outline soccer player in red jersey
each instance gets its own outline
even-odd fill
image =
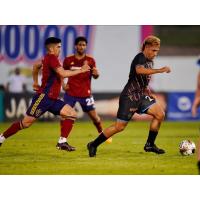
[[[145,113],[152,116],[153,118],[150,124],[149,134],[144,148],[145,152],[153,152],[159,154],[166,153],[163,149],[158,148],[155,144],[155,140],[158,134],[161,124],[164,119],[165,115],[164,110],[160,106],[156,99],[151,93],[148,87],[149,82],[152,74],[161,73],[168,73],[172,70],[167,66],[163,67],[159,69],[153,69],[153,60],[157,55],[159,51],[160,47],[160,39],[154,36],[148,36],[144,41],[142,45],[142,51],[135,56],[132,62],[129,75],[129,79],[122,92],[121,93],[119,101],[119,106],[117,114],[117,122],[106,129],[93,141],[88,143],[87,147],[89,152],[89,156],[92,157],[96,156],[97,147],[113,135],[124,130],[128,123],[131,119],[135,112],[140,114]]]
[[[90,70],[89,66],[85,64],[81,69],[74,71],[64,70],[59,61],[58,57],[60,53],[61,45],[61,41],[59,38],[52,37],[45,39],[45,45],[47,52],[42,61],[42,82],[41,86],[38,85],[38,73],[41,67],[41,65],[34,65],[33,70],[33,81],[34,79],[33,89],[38,92],[33,96],[31,104],[27,110],[25,117],[21,120],[13,123],[9,128],[0,135],[0,147],[4,141],[9,137],[15,134],[19,131],[26,128],[30,127],[36,120],[38,118],[47,111],[48,111],[56,115],[60,115],[67,120],[69,125],[73,123],[76,118],[76,113],[74,109],[70,106],[66,104],[58,98],[60,92],[61,86],[61,78],[73,76],[78,74],[85,73]]]
[[[64,97],[64,102],[72,107],[74,107],[77,101],[81,106],[83,111],[87,113],[93,122],[98,132],[101,133],[102,131],[102,125],[101,120],[95,109],[94,100],[91,91],[91,81],[92,77],[96,80],[99,76],[99,72],[96,65],[94,58],[86,54],[87,43],[87,39],[84,37],[77,37],[75,40],[75,54],[67,57],[64,59],[63,66],[64,69],[73,71],[76,70],[80,70],[84,64],[89,65],[91,70],[88,72],[71,77],[69,77],[66,85],[63,81],[63,88],[65,92]],[[70,127],[65,119],[62,119],[60,123],[61,125],[61,135],[57,145],[58,149],[70,151],[74,151],[76,148],[69,145],[67,149],[61,145],[65,143],[70,132],[72,127]],[[109,138],[108,142],[112,142],[112,138]]]

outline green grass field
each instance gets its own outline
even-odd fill
[[[74,152],[70,152],[60,151],[55,148],[59,134],[59,122],[51,123],[38,122],[28,129],[24,130],[5,141],[0,148],[0,174],[6,175],[11,174],[19,175],[23,174],[30,175],[34,174],[41,175],[51,174],[56,175],[86,175],[95,174],[120,175],[124,174],[131,175],[146,175],[151,174],[155,175],[159,174],[163,175],[167,174],[178,175],[194,175],[198,173],[196,166],[196,154],[189,156],[181,156],[178,150],[178,146],[181,141],[185,139],[191,139],[196,143],[199,136],[199,122],[164,122],[159,135],[155,143],[166,150],[166,154],[160,155],[144,152],[143,147],[147,137],[149,122],[130,122],[128,126],[123,132],[118,134],[113,137],[113,142],[110,144],[105,143],[98,148],[97,157],[93,158],[89,158],[86,146],[88,142],[96,137],[96,130],[91,122],[83,122],[77,121],[70,136],[69,143],[78,149]],[[0,123],[0,133],[10,125],[7,123]],[[103,123],[105,127],[113,123],[108,121]]]

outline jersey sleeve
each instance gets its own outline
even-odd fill
[[[145,56],[141,53],[142,54],[138,54],[138,55],[135,59],[135,66],[141,65],[145,66],[144,65],[146,61],[146,60]]]
[[[65,70],[69,70],[70,68],[69,63],[69,59],[66,57],[63,62],[63,67]]]
[[[50,61],[50,66],[52,69],[56,69],[60,67],[61,67],[61,65],[58,58],[54,55],[52,55],[49,61]]]
[[[91,69],[96,68],[96,63],[94,58],[91,58],[91,66],[89,67],[93,68]]]

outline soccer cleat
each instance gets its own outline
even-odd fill
[[[106,142],[107,143],[109,144],[112,143],[112,138],[111,137],[107,139]]]
[[[56,149],[62,150],[71,151],[75,151],[76,150],[75,147],[74,147],[70,145],[66,142],[62,143],[57,143],[56,147],[58,148]]]
[[[3,143],[0,143],[0,147],[2,144]]]
[[[146,143],[144,147],[144,150],[147,152],[153,152],[157,154],[163,154],[166,152],[162,149],[158,148],[155,144],[151,145],[150,143]]]
[[[93,146],[92,147],[92,142],[90,142],[87,144],[87,148],[89,152],[89,156],[91,157],[95,157],[96,156],[97,148]]]

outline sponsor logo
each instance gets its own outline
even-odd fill
[[[187,111],[191,109],[191,105],[192,105],[191,101],[188,97],[184,96],[183,96],[179,98],[177,104],[178,108],[182,111]]]

